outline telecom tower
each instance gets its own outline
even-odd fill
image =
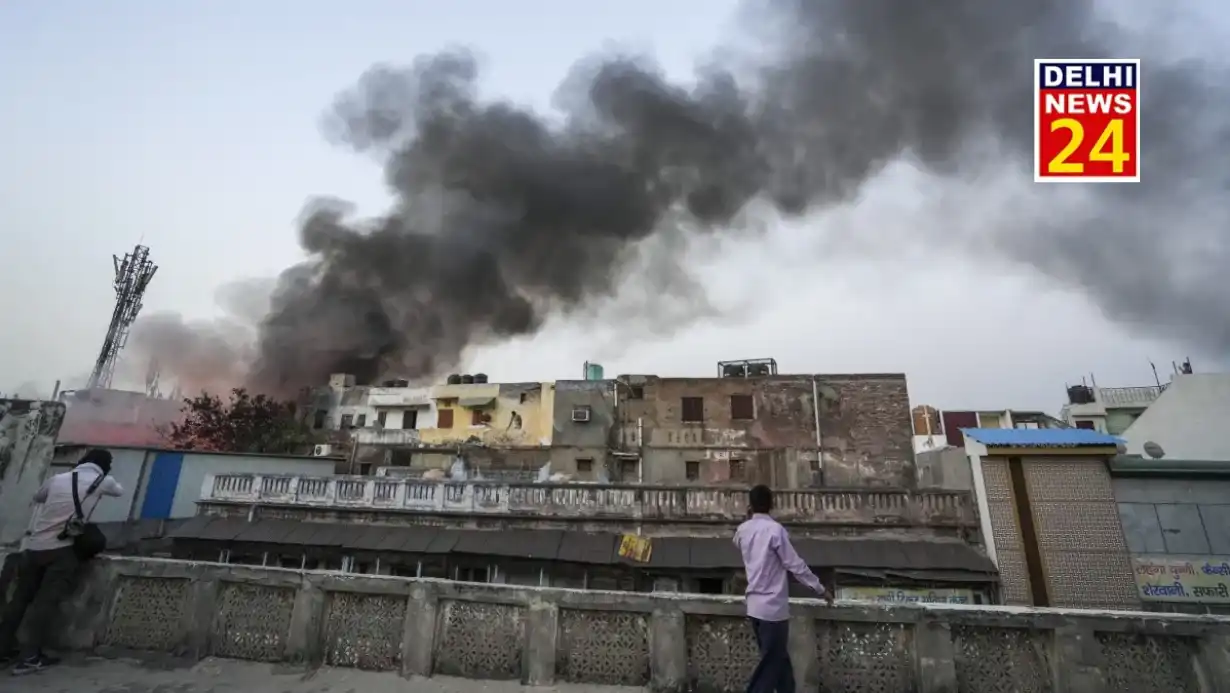
[[[88,389],[110,389],[119,352],[124,348],[131,326],[142,307],[144,293],[157,268],[148,258],[149,250],[146,246],[138,245],[121,259],[114,255],[116,302],[109,327],[89,380]]]

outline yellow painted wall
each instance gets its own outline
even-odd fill
[[[482,444],[500,447],[530,447],[549,445],[553,428],[552,412],[554,399],[554,383],[542,383],[540,389],[529,386],[489,384],[443,385],[432,388],[432,398],[437,402],[437,421],[441,412],[453,409],[453,428],[429,428],[420,430],[421,442],[428,446],[459,444],[476,437]],[[480,409],[490,415],[490,424],[473,425],[473,410],[460,404],[460,399],[494,397],[494,404]],[[512,423],[515,417],[519,417],[519,427]],[[522,392],[526,393],[525,402],[520,401]],[[449,404],[441,403],[450,399],[458,402]]]

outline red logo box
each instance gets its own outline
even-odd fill
[[[1139,106],[1140,84],[1140,59],[1093,60],[1085,59],[1036,59],[1034,63],[1035,127],[1035,182],[1047,183],[1060,182],[1140,182],[1140,121]]]

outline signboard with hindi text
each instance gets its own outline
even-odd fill
[[[844,601],[863,601],[881,603],[933,603],[976,604],[974,592],[968,589],[941,589],[891,588],[869,587],[843,587],[838,590],[837,598]]]
[[[1230,604],[1230,556],[1196,556],[1140,555],[1133,557],[1133,565],[1140,596],[1146,601],[1191,602],[1217,604]]]

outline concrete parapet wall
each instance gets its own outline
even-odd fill
[[[462,515],[555,517],[559,518],[669,520],[674,521],[742,521],[746,516],[748,490],[717,487],[678,487],[594,484],[529,484],[481,482],[441,482],[384,477],[217,474],[205,478],[200,497],[203,505],[231,504],[380,511],[404,511]],[[880,489],[830,489],[780,490],[775,493],[775,516],[784,523],[813,523],[873,526],[976,527],[975,504],[969,491],[923,491],[884,488]]]
[[[648,686],[657,691],[741,692],[758,656],[740,601],[732,598],[517,587],[145,559],[105,558],[94,563],[75,600],[67,606],[62,646],[105,654],[136,650],[162,652],[194,658],[208,656],[394,671],[407,676],[441,674],[475,678],[519,680],[534,686],[565,682]],[[1230,692],[1230,618],[996,607],[843,605],[828,609],[815,601],[798,601],[793,609],[790,647],[800,689],[939,692],[1034,691],[1089,693],[1114,690]]]

